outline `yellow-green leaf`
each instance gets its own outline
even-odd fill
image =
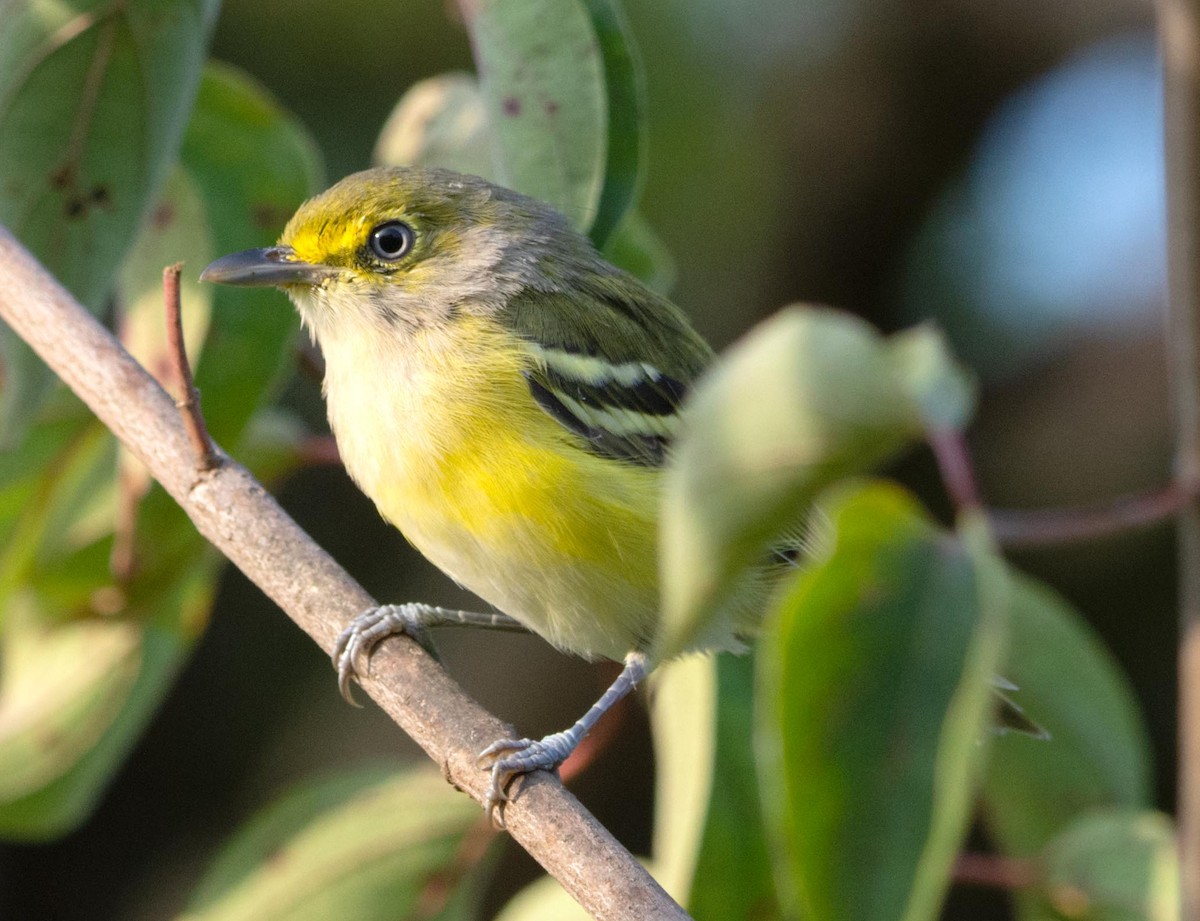
[[[483,820],[474,801],[452,789],[436,770],[423,766],[396,772],[374,769],[303,786],[257,816],[228,844],[197,889],[183,918],[189,921],[321,921],[332,918],[387,921],[412,915],[435,875],[453,862],[464,834]],[[470,875],[459,883],[467,889],[476,881]]]
[[[991,710],[991,676],[1000,660],[1006,587],[1000,563],[975,534],[961,540],[936,530],[913,499],[894,485],[873,484],[839,489],[825,504],[836,535],[832,553],[799,573],[781,602],[760,645],[757,737],[765,812],[774,831],[783,896],[795,911],[826,921],[864,921],[885,918],[928,921],[937,917],[956,853],[968,827],[977,770]]]
[[[834,310],[792,306],[762,324],[727,352],[696,388],[689,401],[666,480],[660,536],[663,603],[663,618],[656,646],[666,656],[684,649],[724,615],[722,611],[739,587],[742,570],[764,558],[772,541],[797,524],[819,490],[838,478],[865,470],[892,455],[921,432],[921,413],[900,383],[886,340],[860,319]]]

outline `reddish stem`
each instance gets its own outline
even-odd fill
[[[183,332],[180,288],[181,262],[163,269],[163,286],[168,347],[177,393],[176,406],[180,409],[184,425],[195,455],[197,467],[200,471],[210,471],[219,465],[217,454],[203,418],[199,400],[200,394],[195,386],[189,362],[187,358]]]
[[[1177,481],[1154,491],[1126,496],[1094,504],[1033,511],[989,510],[989,520],[998,542],[1007,549],[1019,549],[1094,539],[1148,527],[1173,518],[1197,496],[1196,485]]]
[[[980,508],[982,504],[979,495],[969,450],[962,432],[950,429],[940,429],[927,432],[927,440],[932,450],[947,491],[959,514]]]
[[[961,885],[998,889],[1009,891],[1030,888],[1038,882],[1039,876],[1036,864],[1032,860],[979,853],[961,853],[956,860],[953,875],[954,882]]]

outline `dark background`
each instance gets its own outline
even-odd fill
[[[1170,439],[1163,348],[1159,109],[1149,5],[1131,0],[633,0],[626,4],[644,65],[649,101],[649,167],[642,207],[678,263],[675,296],[718,348],[788,301],[821,302],[855,310],[888,331],[931,315],[940,318],[984,382],[983,408],[971,433],[983,494],[997,507],[1036,507],[1097,499],[1164,483],[1170,469]],[[373,760],[416,757],[416,749],[378,711],[343,705],[327,658],[237,574],[228,572],[207,635],[92,821],[55,845],[0,847],[0,913],[16,919],[151,919],[175,915],[219,845],[253,812],[303,777]],[[402,91],[416,79],[472,65],[467,40],[451,8],[432,3],[362,0],[331,4],[236,0],[223,10],[212,53],[253,73],[310,127],[324,151],[329,181],[368,165],[376,132]],[[1168,528],[1016,557],[1072,600],[1101,632],[1131,677],[1154,735],[1159,804],[1169,808],[1173,794],[1174,682],[1173,542]],[[566,726],[599,694],[613,670],[567,660],[533,638],[450,635],[439,640],[451,672],[484,704],[531,736]],[[280,486],[281,499],[298,520],[379,598],[470,604],[387,528],[339,469],[310,469]],[[625,737],[575,783],[577,793],[632,849],[648,849],[653,770],[643,710],[634,706],[624,716]],[[990,894],[955,892],[947,918],[1004,917],[1004,901]],[[917,452],[895,471],[944,514],[929,458]],[[496,904],[536,871],[522,855],[508,853],[490,902]],[[298,379],[286,399],[317,427],[324,425],[316,386]]]

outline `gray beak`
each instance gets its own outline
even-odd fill
[[[200,275],[201,281],[240,286],[284,286],[298,284],[314,285],[331,276],[336,271],[324,265],[315,265],[299,261],[290,246],[275,246],[263,249],[248,250],[221,257],[210,264]]]

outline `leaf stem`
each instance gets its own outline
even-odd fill
[[[989,509],[988,515],[994,535],[1001,546],[1007,549],[1023,549],[1095,539],[1151,526],[1174,517],[1200,494],[1196,485],[1177,480],[1165,486],[1151,491],[1124,496],[1092,504],[1048,509],[1028,510]]]
[[[962,433],[952,429],[932,429],[927,432],[927,440],[932,450],[947,492],[959,514],[976,511],[982,506],[968,446]]]
[[[1029,888],[1037,883],[1039,876],[1036,865],[1032,860],[989,854],[963,852],[957,857],[953,872],[954,882],[962,885],[998,889],[1009,891]]]

